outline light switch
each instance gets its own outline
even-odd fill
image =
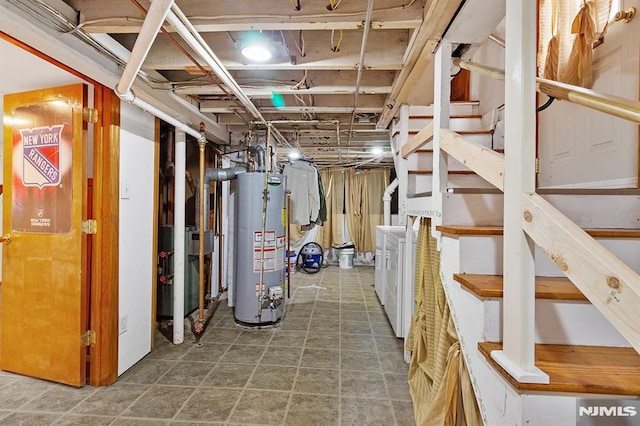
[[[120,190],[121,194],[121,199],[130,199],[130,190],[131,192],[130,186],[130,182],[126,179],[123,178],[121,182],[121,186]]]

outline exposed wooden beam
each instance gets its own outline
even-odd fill
[[[417,134],[410,139],[406,144],[401,147],[401,154],[402,158],[407,159],[409,155],[415,152],[426,143],[433,138],[433,122],[431,122]]]
[[[440,129],[441,138],[440,140],[441,148],[454,158],[471,169],[483,178],[493,185],[502,190],[504,189],[504,155],[496,152],[479,144],[466,140],[461,136],[447,129]]]
[[[264,98],[271,98],[275,92],[284,95],[325,95],[354,94],[354,86],[343,85],[337,86],[313,86],[307,89],[305,88],[294,89],[292,85],[288,86],[279,85],[266,88],[243,88],[248,97],[255,99]],[[174,89],[175,93],[181,95],[224,95],[224,93],[219,87],[211,85],[204,86],[201,85],[197,86],[185,86]],[[388,94],[391,90],[391,86],[361,86],[359,93],[363,95]]]
[[[182,0],[179,5],[199,32],[218,32],[250,30],[294,30],[361,29],[366,10],[366,1],[358,0],[344,2],[334,11],[327,10],[327,2],[305,2],[298,12],[285,0],[276,5],[272,0],[235,0],[231,2],[217,2],[213,8],[210,3],[196,0]],[[99,2],[88,0],[71,0],[73,7],[80,12],[81,23],[86,31],[96,33],[138,33],[141,23],[142,17],[138,10],[134,8],[129,0],[114,0],[107,2]],[[425,0],[376,0],[371,27],[381,29],[415,28],[419,26]]]
[[[264,113],[278,113],[282,114],[293,113],[300,113],[304,112],[313,113],[330,113],[347,114],[353,112],[353,107],[333,106],[287,106],[282,108],[272,107],[263,107],[259,110]],[[227,101],[205,101],[200,103],[200,111],[204,113],[229,113],[233,112],[233,107],[231,103]],[[356,107],[356,113],[378,113],[381,109],[378,107]]]
[[[293,70],[297,69],[330,70],[354,70],[359,60],[362,31],[344,31],[338,52],[334,53],[330,31],[314,31],[305,34],[305,54],[303,58],[293,45],[288,46],[288,54],[271,63],[251,64],[245,63],[239,50],[226,33],[207,33],[202,36],[229,71],[250,69],[259,70]],[[383,31],[370,31],[364,70],[398,70],[402,68],[404,52],[408,44],[409,34],[406,30]],[[143,65],[143,69],[168,70],[182,70],[195,65],[164,36],[155,41]],[[122,35],[117,39],[128,46],[135,41],[135,35]],[[340,35],[335,35],[333,41],[335,45]],[[291,63],[291,56],[295,56],[295,64]]]

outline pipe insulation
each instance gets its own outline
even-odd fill
[[[274,133],[277,139],[286,146],[291,146],[280,132],[268,122],[224,66],[222,62],[214,53],[205,41],[178,6],[174,4],[166,17],[169,22],[183,39],[207,64],[218,77],[236,97],[253,118],[258,120]]]
[[[128,62],[123,72],[121,79],[116,88],[116,93],[125,100],[132,103],[134,96],[130,90],[134,81],[140,70],[142,65],[148,54],[152,45],[174,2],[173,0],[154,0],[151,4],[146,17],[143,22],[142,26],[133,48]]]

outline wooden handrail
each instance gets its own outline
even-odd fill
[[[554,98],[568,101],[577,104],[614,116],[638,123],[640,123],[640,102],[608,94],[601,94],[592,90],[537,77],[536,80],[536,87],[538,92],[543,93]],[[504,81],[505,75],[503,70],[468,61],[463,61],[457,58],[453,60],[453,64],[461,68]]]

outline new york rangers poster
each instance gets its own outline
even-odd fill
[[[72,128],[73,108],[69,103],[56,101],[16,108],[12,114],[13,132],[13,168],[12,219],[14,231],[36,233],[66,233],[71,231],[72,175]]]

